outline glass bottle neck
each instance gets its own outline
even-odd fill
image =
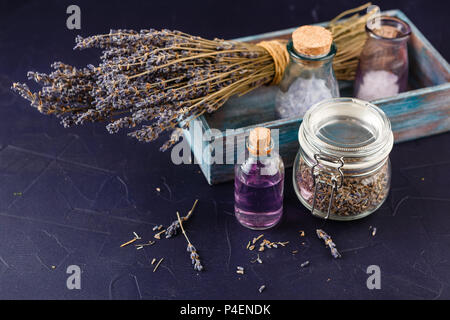
[[[290,56],[290,62],[300,66],[303,68],[310,70],[323,70],[332,69],[332,65],[333,59],[336,53],[336,48],[333,43],[328,54],[321,56],[307,56],[299,54],[294,48],[292,40],[287,44],[287,49]]]
[[[282,174],[281,170],[282,166],[282,161],[280,157],[277,152],[273,151],[269,153],[264,155],[256,155],[249,153],[246,158],[244,162],[240,166],[241,170],[247,174],[251,173],[263,176],[273,176],[278,174]]]
[[[406,44],[408,40],[411,33],[411,29],[409,25],[402,20],[395,17],[385,16],[373,19],[367,22],[366,27],[366,32],[369,36],[368,40],[372,42],[376,42],[381,43],[384,47],[391,46],[401,46]]]
[[[274,154],[271,153],[265,154],[256,155],[250,152],[248,152],[248,156],[247,159],[251,159],[257,161],[264,161],[266,160],[274,157]]]
[[[372,52],[378,49],[393,50],[397,50],[397,48],[399,48],[406,47],[408,40],[408,38],[398,39],[389,39],[381,38],[375,35],[371,32],[367,33],[369,34],[366,44],[367,47],[371,48]]]

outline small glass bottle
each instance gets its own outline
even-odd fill
[[[368,39],[361,53],[356,75],[354,90],[354,94],[357,98],[369,101],[393,96],[399,93],[407,90],[408,78],[408,55],[407,42],[411,32],[409,25],[405,22],[395,17],[382,16],[369,21],[366,26],[366,30],[368,35]]]
[[[391,170],[389,155],[393,145],[393,135],[390,122],[385,113],[375,105],[361,100],[349,98],[337,98],[323,101],[313,106],[305,115],[298,134],[300,149],[294,162],[293,181],[295,191],[302,204],[310,210],[314,216],[336,220],[352,220],[362,218],[370,214],[379,208],[387,198],[390,186]]]
[[[323,27],[315,26],[303,26],[295,30],[292,35],[292,39],[287,46],[287,50],[290,56],[290,61],[285,71],[276,96],[276,113],[281,118],[302,117],[309,108],[314,104],[323,100],[335,97],[339,97],[339,89],[332,65],[333,59],[336,53],[336,48],[333,42],[331,33]]]
[[[249,136],[245,161],[241,164],[236,164],[235,169],[235,215],[238,221],[245,227],[256,230],[261,230],[270,228],[276,225],[281,219],[283,212],[284,170],[284,165],[282,160],[278,153],[273,150],[274,145],[271,136],[270,129],[260,127],[252,130]]]

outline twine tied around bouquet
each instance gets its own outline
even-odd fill
[[[292,40],[295,51],[302,55],[314,57],[324,57],[330,50],[333,40],[331,32],[323,27],[319,26],[307,26],[298,27],[292,34]],[[274,74],[271,85],[275,85],[279,84],[289,61],[289,54],[285,44],[280,41],[274,40],[269,41],[263,41],[256,44],[256,45],[265,49],[269,54],[273,60],[274,70]]]
[[[280,41],[274,40],[268,41],[262,41],[256,44],[258,46],[264,48],[270,55],[273,59],[275,72],[272,80],[271,85],[275,85],[279,84],[283,76],[284,71],[288,64],[289,60],[289,53],[287,52],[286,45]]]

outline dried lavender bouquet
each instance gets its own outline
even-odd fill
[[[138,32],[131,30],[111,30],[109,34],[97,35],[85,38],[77,37],[75,49],[100,48],[102,52],[98,66],[90,65],[84,68],[78,68],[56,61],[52,66],[54,71],[49,74],[29,72],[27,77],[43,86],[41,91],[33,93],[26,84],[14,83],[12,88],[42,113],[60,118],[62,124],[66,127],[92,122],[107,122],[106,129],[113,134],[123,128],[132,129],[129,135],[141,141],[153,141],[166,131],[173,131],[170,138],[161,148],[164,152],[178,141],[183,128],[187,128],[192,120],[204,114],[213,112],[219,108],[233,95],[243,95],[258,87],[267,84],[277,84],[281,79],[289,58],[287,51],[283,43],[275,40],[256,44],[218,39],[208,40],[178,31],[149,29]],[[358,35],[366,17],[360,19],[333,23],[330,27],[336,42],[344,35],[348,40],[353,27],[358,27]],[[358,56],[358,51],[350,51],[345,54],[343,62]],[[366,41],[360,37],[358,41]],[[355,9],[360,10],[366,6]]]
[[[282,44],[275,41],[265,42],[258,45],[218,39],[208,40],[176,31],[151,29],[138,32],[131,30],[111,30],[109,34],[92,36],[87,38],[77,37],[75,49],[102,48],[101,62],[98,66],[90,65],[81,69],[59,62],[53,64],[54,71],[49,74],[29,72],[27,77],[43,86],[41,92],[33,93],[26,84],[14,83],[12,88],[42,113],[57,116],[65,127],[87,122],[108,121],[106,128],[111,133],[115,133],[122,128],[134,128],[130,135],[142,141],[153,141],[164,131],[177,129],[170,139],[161,147],[164,151],[178,140],[180,128],[189,126],[187,119],[192,120],[207,112],[213,112],[223,105],[231,95],[246,93],[264,84],[279,80],[288,58]],[[273,54],[280,62],[275,65]]]

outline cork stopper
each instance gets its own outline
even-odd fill
[[[266,155],[270,153],[272,149],[271,140],[271,133],[269,129],[263,127],[259,127],[251,130],[249,137],[248,149],[251,154],[256,155]]]
[[[323,27],[319,26],[311,26],[307,25],[298,28],[293,32],[292,37],[294,49],[299,53],[303,55],[312,56],[322,56],[327,54],[330,50],[333,40],[331,32]]]
[[[396,27],[388,25],[384,25],[380,27],[373,30],[373,34],[374,33],[379,36],[384,38],[391,39],[397,38],[398,34],[399,36],[399,31]]]

